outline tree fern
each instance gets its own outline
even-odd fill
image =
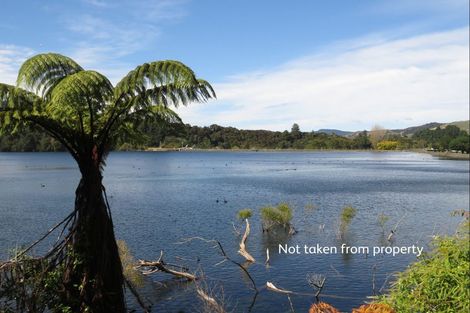
[[[196,102],[203,102],[215,97],[215,93],[209,82],[197,78],[192,70],[181,62],[169,60],[144,63],[131,71],[114,87],[106,77],[95,71],[84,70],[80,65],[70,58],[59,54],[49,53],[36,55],[24,62],[19,71],[16,86],[0,84],[0,131],[12,132],[24,124],[37,124],[63,144],[75,158],[88,153],[96,146],[100,157],[104,156],[122,134],[128,136],[131,129],[137,129],[138,125],[147,119],[155,119],[161,123],[181,121],[178,115],[169,108]]]

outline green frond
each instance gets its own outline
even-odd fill
[[[215,97],[215,94],[212,88],[207,82],[198,80],[193,84],[189,84],[185,86],[179,86],[175,84],[169,84],[153,88],[146,91],[143,95],[145,95],[145,101],[143,106],[148,105],[158,105],[178,107],[180,105],[186,105],[191,102],[204,102],[211,98]]]
[[[194,72],[188,67],[182,63],[177,61],[168,60],[164,61],[158,61],[150,63],[144,63],[128,73],[117,85],[115,89],[116,98],[124,96],[132,96],[136,94],[152,88],[171,84],[180,87],[192,85],[197,82]]]
[[[182,121],[176,112],[167,107],[160,105],[155,105],[157,106],[152,106],[148,108],[137,111],[129,114],[129,118],[137,121],[142,122],[146,120],[151,120],[166,124],[171,123],[181,123]]]
[[[17,86],[22,87],[43,97],[47,97],[49,91],[61,80],[65,77],[83,70],[81,66],[79,65],[72,59],[62,55],[54,53],[47,53],[45,54],[39,54],[30,58],[23,63],[19,71],[17,79]]]
[[[112,101],[113,91],[113,86],[107,78],[98,72],[84,70],[68,76],[59,82],[54,88],[51,93],[51,99],[46,106],[46,111],[49,116],[71,127],[78,127],[86,134],[90,133],[94,127],[94,123],[99,119],[101,113],[106,105]]]
[[[141,131],[141,126],[151,121],[153,125],[157,124],[161,125],[165,125],[179,123],[183,122],[176,112],[167,107],[159,105],[160,106],[152,106],[129,113],[123,117],[117,124],[118,126],[109,134],[115,143],[120,140],[135,143],[142,143],[149,138],[145,133]]]
[[[39,113],[42,109],[43,104],[42,99],[38,97],[34,94],[17,87],[10,85],[0,83],[0,132],[11,131],[9,132],[14,132],[20,124],[23,124],[26,117]]]

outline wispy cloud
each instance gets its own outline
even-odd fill
[[[410,38],[390,40],[378,37],[337,44],[326,48],[315,54],[291,61],[277,68],[267,71],[240,74],[214,86],[219,99],[206,104],[194,105],[181,110],[182,117],[190,123],[207,125],[213,123],[249,128],[287,129],[296,121],[305,130],[332,127],[351,129],[364,129],[376,124],[391,128],[433,121],[450,121],[468,118],[469,112],[469,28],[462,28],[449,31],[416,36]],[[222,109],[216,109],[223,104]]]
[[[108,7],[109,5],[110,4],[103,0],[81,0],[85,3],[93,6],[102,8],[104,7]]]
[[[114,82],[132,67],[121,59],[145,49],[157,41],[164,23],[175,22],[184,17],[187,13],[184,7],[186,0],[152,0],[138,1],[124,0],[120,1],[90,0],[83,0],[86,10],[78,14],[65,13],[62,19],[66,31],[65,38],[70,41],[71,48],[68,54],[86,67],[102,71],[109,76]],[[70,34],[74,35],[69,40]]]
[[[18,70],[21,65],[26,59],[34,54],[33,50],[25,47],[21,47],[13,45],[0,45],[0,82],[14,85],[16,81]]]

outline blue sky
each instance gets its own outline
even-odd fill
[[[218,124],[243,128],[285,130],[297,121],[305,132],[321,128],[337,128],[349,130],[369,129],[377,124],[387,128],[405,127],[432,121],[446,122],[467,119],[469,114],[469,15],[468,0],[311,1],[242,0],[232,1],[208,0],[137,0],[2,1],[2,18],[0,22],[0,81],[14,83],[18,68],[26,58],[37,53],[53,51],[70,56],[87,68],[101,71],[115,82],[138,64],[159,59],[178,59],[193,68],[199,76],[211,82],[219,98],[204,104],[194,104],[177,110],[186,122],[198,125]]]

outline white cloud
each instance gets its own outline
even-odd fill
[[[316,54],[291,61],[273,70],[242,74],[230,78],[225,82],[214,84],[219,99],[206,104],[198,104],[178,110],[186,122],[202,125],[215,123],[247,128],[264,128],[280,130],[288,129],[296,121],[303,130],[331,127],[355,130],[369,128],[375,123],[390,128],[407,126],[434,121],[447,121],[467,119],[469,115],[469,28],[417,36],[405,39],[387,41],[383,38],[375,41],[361,39],[328,47]]]
[[[70,32],[66,35],[75,34],[78,38],[70,39],[70,48],[67,54],[85,67],[100,71],[110,77],[111,81],[115,83],[126,73],[134,67],[121,59],[125,57],[144,50],[155,42],[160,35],[162,26],[170,21],[178,21],[186,15],[185,5],[188,0],[149,0],[141,1],[125,0],[117,1],[93,0],[82,0],[95,9],[69,15],[65,13],[62,19],[65,25],[65,29]],[[118,19],[112,18],[119,15]]]
[[[34,51],[28,48],[12,45],[0,45],[0,82],[14,85],[16,81],[18,70],[23,62],[29,57],[33,55]]]

